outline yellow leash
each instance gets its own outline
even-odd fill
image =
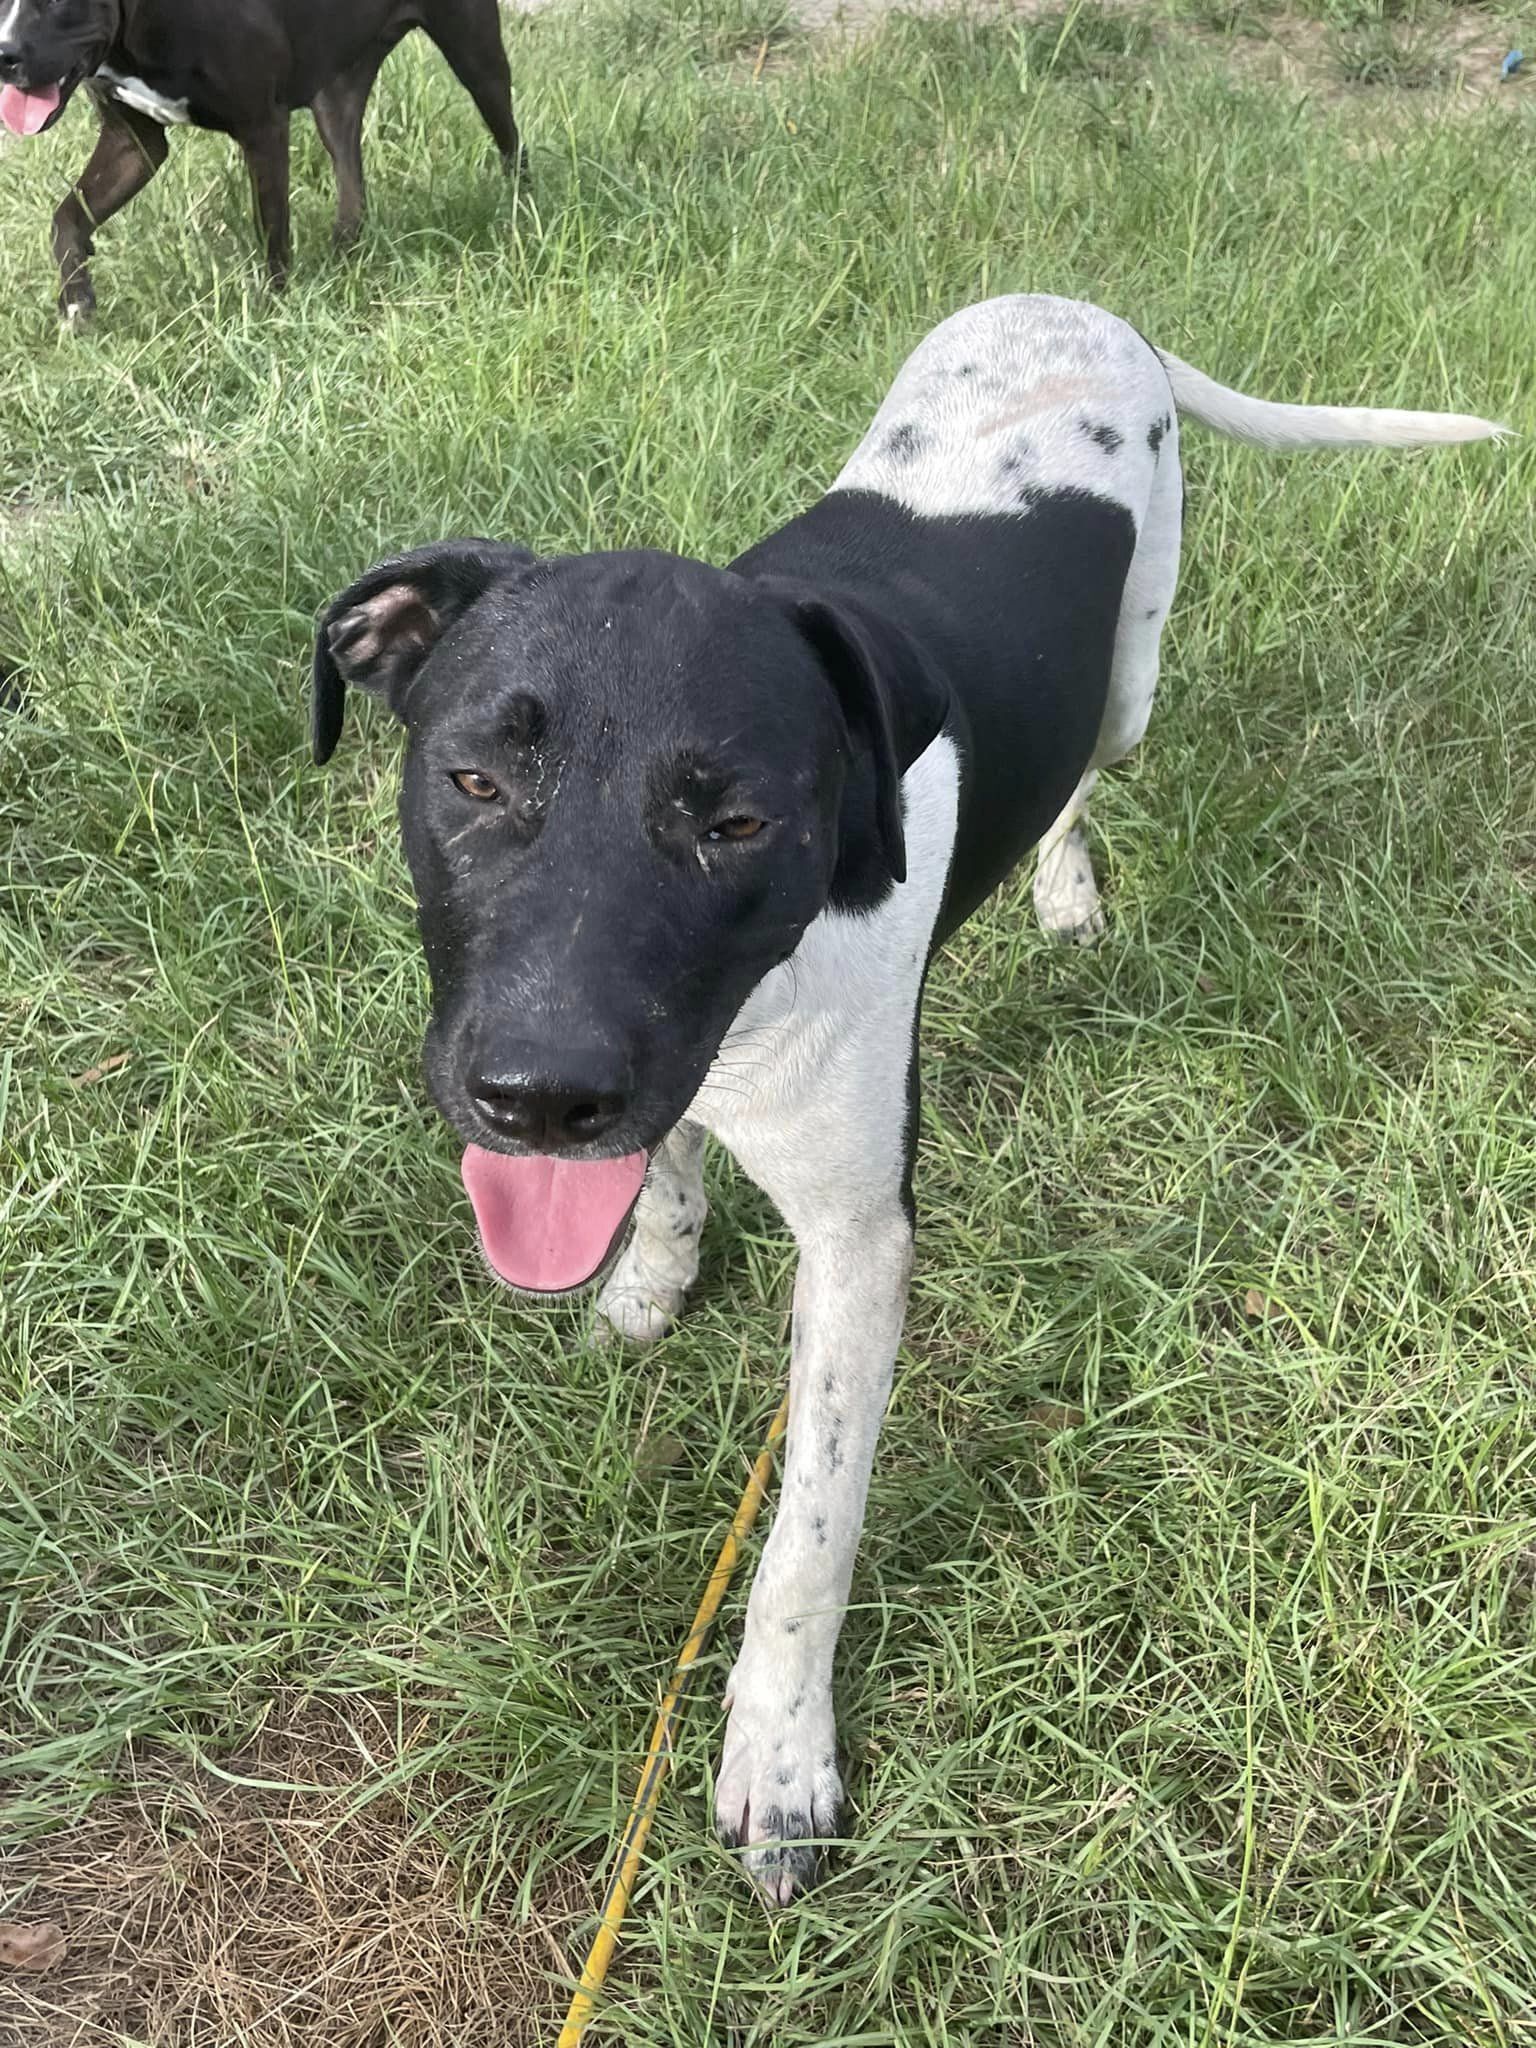
[[[636,1879],[670,1759],[672,1732],[706,1638],[730,1582],[744,1540],[753,1525],[766,1494],[775,1449],[786,1432],[789,1405],[787,1395],[774,1418],[710,1576],[688,1636],[676,1660],[668,1692],[662,1701],[638,1786],[620,1842],[620,1860],[604,1899],[599,1926],[589,1951],[556,2048],[577,2048],[594,2013],[596,1997],[604,1982]]]

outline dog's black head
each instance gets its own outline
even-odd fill
[[[600,1269],[623,1232],[651,1151],[688,1108],[743,1001],[835,896],[904,878],[900,772],[937,730],[943,710],[906,675],[918,661],[909,641],[876,617],[792,583],[750,578],[655,552],[538,559],[517,548],[474,540],[438,545],[379,565],[335,600],[320,624],[315,657],[314,751],[323,762],[337,745],[348,683],[381,695],[409,730],[400,811],[435,1001],[425,1052],[429,1084],[442,1113],[469,1143],[464,1170],[490,1263],[513,1284],[546,1292],[580,1285]]]
[[[0,119],[14,134],[30,135],[42,132],[59,118],[76,87],[103,64],[119,32],[122,12],[121,0],[0,0]]]

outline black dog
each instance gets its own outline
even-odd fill
[[[1034,845],[1040,920],[1066,938],[1093,936],[1100,910],[1078,822],[1096,772],[1136,746],[1150,711],[1180,550],[1179,412],[1269,447],[1460,441],[1499,431],[1469,417],[1271,405],[1222,388],[1098,309],[1041,297],[972,306],[937,328],[908,362],[830,494],[725,570],[653,552],[542,560],[496,542],[448,542],[380,565],[333,602],[316,648],[315,753],[334,750],[349,683],[382,695],[410,732],[400,811],[435,998],[426,1069],[440,1110],[469,1142],[463,1168],[488,1263],[512,1286],[551,1293],[584,1284],[624,1246],[598,1302],[608,1324],[635,1340],[661,1336],[698,1271],[702,1131],[715,1133],[777,1205],[797,1238],[790,1420],[780,1508],[752,1589],[716,1792],[717,1826],[779,1903],[807,1879],[840,1807],[831,1669],[903,1318],[912,1254],[918,1008],[932,952]]]
[[[186,123],[228,134],[239,144],[247,161],[271,282],[281,289],[289,266],[289,123],[294,109],[309,106],[335,168],[338,188],[337,246],[356,236],[366,207],[360,138],[367,99],[384,58],[410,29],[420,27],[432,38],[478,107],[510,174],[521,170],[522,157],[496,0],[0,0],[0,118],[15,134],[36,134],[52,126],[82,82],[97,100],[102,129],[87,167],[53,220],[53,250],[61,275],[60,311],[71,323],[88,317],[95,305],[88,267],[95,231],[150,181],[167,156],[166,126]]]

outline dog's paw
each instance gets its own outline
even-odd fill
[[[1049,934],[1063,944],[1090,947],[1096,946],[1106,933],[1108,920],[1096,902],[1093,909],[1079,921],[1068,925],[1045,927]]]
[[[729,1715],[715,1798],[715,1826],[724,1846],[740,1852],[743,1866],[772,1905],[784,1907],[815,1882],[823,1843],[836,1835],[844,1795],[837,1768],[835,1723],[829,1689],[791,1683],[783,1689],[737,1687]]]
[[[1037,918],[1043,930],[1065,943],[1092,946],[1104,935],[1106,925],[1090,857],[1081,832],[1075,827],[1039,865],[1034,879],[1033,894]]]
[[[652,1345],[666,1335],[685,1307],[685,1295],[681,1289],[671,1290],[626,1280],[622,1264],[599,1295],[592,1342],[603,1347],[618,1338],[637,1345]]]
[[[83,333],[93,322],[96,310],[96,299],[94,290],[89,281],[77,279],[61,294],[58,303],[61,326],[66,333]]]

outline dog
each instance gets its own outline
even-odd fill
[[[89,271],[95,232],[150,181],[168,156],[167,127],[187,124],[231,135],[245,154],[270,283],[281,290],[290,265],[289,126],[294,109],[309,106],[334,166],[339,191],[334,243],[345,247],[360,230],[366,205],[360,137],[367,102],[380,65],[405,33],[418,26],[431,37],[477,106],[510,175],[524,168],[496,0],[186,0],[0,0],[0,119],[16,135],[33,135],[52,127],[82,83],[97,103],[101,126],[94,154],[53,220],[53,251],[61,278],[60,313],[69,324],[88,320],[96,304]]]
[[[777,1905],[808,1886],[841,1811],[832,1667],[913,1268],[919,1007],[933,954],[1033,847],[1035,909],[1047,932],[1089,941],[1104,924],[1082,824],[1096,776],[1135,748],[1147,724],[1180,556],[1180,414],[1267,448],[1452,443],[1501,434],[1490,421],[1455,415],[1268,404],[1224,388],[1088,304],[1022,295],[978,304],[945,321],[912,354],[827,496],[724,569],[647,550],[548,558],[490,540],[453,540],[379,563],[321,615],[313,656],[313,754],[323,764],[337,746],[349,686],[381,696],[409,732],[399,810],[434,997],[424,1063],[436,1105],[467,1144],[462,1168],[487,1263],[511,1287],[553,1295],[602,1277],[599,1312],[622,1337],[653,1343],[678,1314],[698,1270],[704,1133],[714,1134],[779,1208],[797,1243],[788,1431],[779,1510],[751,1589],[715,1791],[716,1827]]]

